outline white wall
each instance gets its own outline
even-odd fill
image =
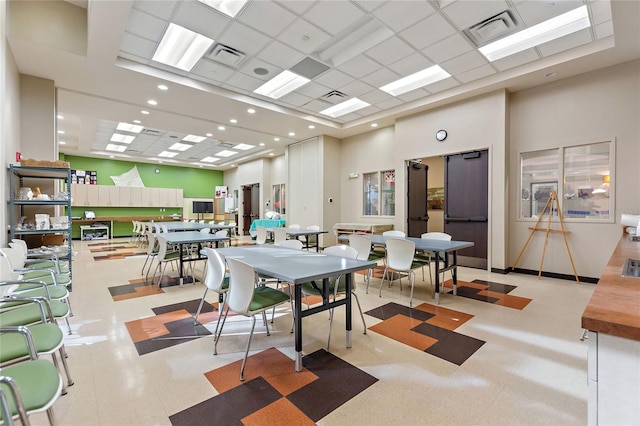
[[[330,233],[321,236],[320,241],[323,247],[334,245],[337,243],[336,236],[332,233],[333,225],[341,221],[341,182],[345,180],[342,177],[345,173],[340,173],[338,167],[341,157],[341,144],[340,140],[325,135],[322,139],[322,143],[321,148],[323,161],[322,182],[323,192],[321,197],[322,221],[321,227]]]
[[[518,219],[518,161],[521,152],[616,139],[616,162],[610,190],[615,192],[616,223],[570,222],[565,221],[565,228],[569,231],[568,242],[578,275],[599,278],[623,230],[619,224],[620,213],[625,212],[640,214],[640,60],[566,79],[512,94],[510,106],[511,119],[510,124],[511,151],[510,162],[513,168],[509,176],[512,183],[510,191],[511,205],[509,216],[512,223],[510,262],[514,261],[529,236],[532,222]],[[552,235],[546,249],[543,270],[573,275],[573,273],[565,245],[560,235]],[[518,267],[538,270],[543,248],[543,235],[538,235],[528,246]]]
[[[29,158],[39,160],[48,160],[53,161],[58,160],[57,134],[56,125],[55,85],[54,81],[27,75],[20,75],[20,94],[21,98],[20,107],[21,138],[29,142],[22,145],[23,158]]]

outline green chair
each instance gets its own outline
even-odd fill
[[[244,371],[248,354],[250,347],[256,321],[255,314],[263,314],[267,310],[284,303],[289,302],[289,296],[283,292],[269,287],[264,286],[256,287],[256,275],[253,267],[237,259],[227,258],[227,262],[230,272],[230,282],[228,295],[222,321],[214,342],[214,355],[217,355],[217,345],[221,335],[229,310],[248,317],[252,318],[252,325],[240,372],[240,381],[244,381]],[[270,335],[268,325],[265,319],[267,335]]]
[[[67,319],[70,312],[68,306],[65,302],[57,300],[48,300],[42,297],[21,298],[15,295],[5,296],[0,299],[0,326],[15,326],[35,324],[40,322],[42,317],[40,308],[30,302],[34,300],[46,300],[54,323],[61,319]],[[9,283],[0,283],[1,287]],[[69,335],[72,331],[69,327]],[[67,327],[69,325],[67,320]]]
[[[23,254],[25,267],[40,269],[43,268],[54,268],[56,273],[69,273],[68,262],[60,261],[58,256],[55,251],[47,249],[40,249],[30,252],[25,241],[20,239],[12,239],[9,246],[18,250]]]

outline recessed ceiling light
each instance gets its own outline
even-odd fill
[[[265,146],[265,143],[260,143],[259,146]]]
[[[133,120],[133,123],[137,124],[141,124],[141,121],[139,120]]]
[[[109,155],[109,158],[115,158],[115,156],[111,155]]]
[[[361,100],[357,98],[352,98],[339,104],[338,104],[319,112],[322,114],[335,118],[339,117],[360,109],[370,106],[370,104]]]
[[[130,144],[135,138],[135,136],[130,135],[126,135],[115,133],[114,133],[110,139],[111,142],[116,142]]]
[[[274,141],[280,141],[280,138],[278,137],[274,137]]]
[[[313,125],[309,125],[308,128],[311,129],[315,129],[315,126]]]
[[[65,131],[63,130],[58,130],[57,133],[60,134],[65,134]]]
[[[238,14],[248,0],[199,0],[200,2],[205,4],[233,18]]]
[[[181,151],[185,151],[193,147],[193,145],[180,143],[175,143],[168,148],[168,149],[172,150]]]
[[[204,137],[190,134],[186,136],[181,140],[185,141],[198,143],[203,141],[206,140],[206,137]]]
[[[57,115],[57,119],[62,119],[60,120],[64,119],[64,116],[63,115]]]
[[[378,126],[378,124],[376,123],[372,123],[371,126],[372,127],[374,128]]]
[[[150,114],[149,111],[143,110],[142,109],[141,114],[148,115]]]
[[[437,65],[433,66],[400,79],[381,87],[380,90],[387,92],[393,96],[397,96],[416,89],[436,82],[444,79],[450,77],[450,74]]]
[[[172,158],[178,155],[179,154],[178,152],[162,151],[162,152],[158,154],[158,157]]]
[[[255,109],[251,108],[246,111],[250,114],[254,114],[256,112]]]
[[[269,153],[269,156],[274,156],[274,153]]]
[[[266,96],[274,99],[278,99],[310,81],[310,79],[300,76],[290,71],[287,70],[283,71],[275,77],[265,83],[255,90],[254,93]]]
[[[107,145],[105,149],[108,151],[124,152],[125,151],[127,147],[126,145],[108,144]]]
[[[588,6],[584,5],[575,9],[503,38],[479,48],[478,50],[490,61],[494,61],[573,33],[589,27],[590,24],[587,7]]]
[[[219,127],[218,125],[218,130],[223,131],[226,129],[225,126],[220,125]]]
[[[237,154],[237,152],[228,150],[225,150],[218,152],[215,154],[221,157],[229,157],[233,155]]]
[[[294,132],[290,132],[287,134],[291,137],[295,136],[295,133]]]
[[[230,123],[235,124],[237,123],[237,120],[235,119],[230,119],[230,121],[229,119]]]
[[[187,71],[190,71],[214,42],[214,40],[175,24],[170,23],[152,59],[157,62],[163,63],[167,65]]]
[[[199,167],[202,168],[204,166],[200,164]]]
[[[214,135],[211,133],[206,133],[207,138],[208,137],[212,137]]]
[[[67,144],[66,143],[65,141],[58,141],[58,144],[63,145]]]
[[[220,160],[219,158],[207,156],[199,161],[211,163]]]
[[[242,143],[235,146],[234,145],[234,149],[243,150],[248,150],[253,148],[256,146]]]
[[[134,125],[127,123],[123,122],[119,122],[116,128],[117,130],[124,131],[132,133],[139,133],[143,130],[143,126],[138,125]]]
[[[168,86],[164,85],[165,84],[161,84],[157,86],[157,88],[164,91],[168,90]]]
[[[151,99],[147,101],[148,104],[154,106],[156,106],[158,104],[157,101],[156,101],[152,99]]]
[[[558,73],[554,71],[555,72],[549,72],[545,74],[545,77],[550,78],[550,77],[554,77],[558,75]]]

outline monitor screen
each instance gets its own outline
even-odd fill
[[[193,201],[193,213],[213,213],[213,202],[211,201]]]

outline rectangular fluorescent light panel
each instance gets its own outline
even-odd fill
[[[143,130],[143,126],[141,125],[136,125],[123,122],[119,122],[117,126],[117,130],[124,131],[132,133],[139,133]]]
[[[118,133],[114,133],[111,138],[109,142],[116,142],[130,144],[135,138],[135,136],[119,134]]]
[[[205,137],[194,135],[188,134],[190,135],[185,136],[182,140],[185,141],[197,143],[204,141],[207,138]]]
[[[444,70],[438,65],[433,66],[380,87],[380,90],[387,92],[393,96],[397,96],[416,89],[436,82],[444,79],[450,77],[450,74]]]
[[[237,152],[228,150],[225,150],[218,152],[215,154],[221,157],[229,157],[233,155],[237,154]]]
[[[193,145],[180,143],[174,143],[173,145],[169,147],[170,150],[181,151],[185,151],[193,147]]]
[[[175,24],[170,23],[152,59],[158,62],[187,71],[190,71],[214,42],[214,40]]]
[[[244,6],[248,0],[199,0],[200,2],[209,6],[231,17],[235,17]]]
[[[212,163],[220,160],[219,158],[213,157],[208,156],[200,160],[202,162],[208,163]]]
[[[255,93],[275,99],[278,99],[283,96],[302,86],[310,81],[309,79],[298,75],[290,71],[285,70],[253,91]]]
[[[366,107],[371,105],[368,103],[363,101],[356,98],[352,98],[339,104],[335,105],[320,112],[320,113],[331,117],[336,118]]]
[[[158,157],[168,158],[172,158],[178,155],[180,153],[176,152],[164,151],[160,153],[159,152]]]
[[[587,7],[588,6],[584,5],[573,10],[528,28],[479,48],[479,51],[490,61],[494,61],[553,40],[589,27],[590,23]]]
[[[234,145],[234,149],[243,150],[247,150],[251,149],[255,147],[254,145],[246,144],[245,144],[242,143],[235,146]]]
[[[108,151],[123,152],[125,151],[127,147],[126,145],[108,144],[107,143],[106,150]]]

